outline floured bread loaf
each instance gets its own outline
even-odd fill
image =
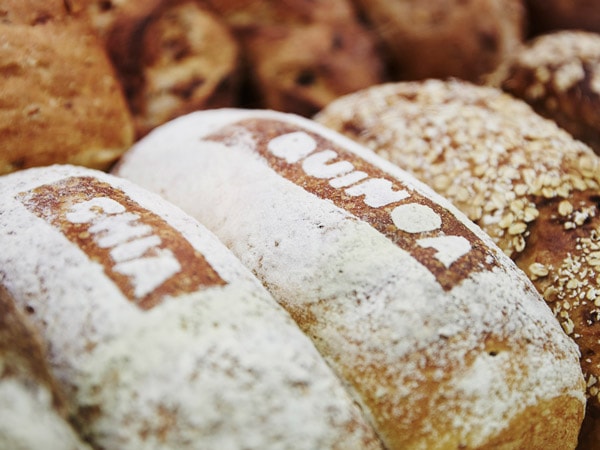
[[[414,174],[450,200],[488,233],[492,238],[530,277],[553,311],[567,334],[578,344],[581,351],[581,363],[587,384],[589,421],[600,415],[600,285],[599,256],[600,211],[597,206],[600,195],[600,160],[589,147],[574,139],[550,121],[535,114],[528,105],[497,90],[458,82],[432,81],[420,83],[398,83],[374,87],[336,101],[317,116],[318,121],[349,136]]]
[[[387,50],[386,57],[392,67],[392,77],[397,80],[456,77],[476,82],[483,75],[494,70],[500,62],[520,45],[524,35],[525,13],[522,0],[483,0],[475,1],[453,0],[354,0],[372,27],[382,39]]]
[[[576,349],[524,274],[486,236],[451,205],[403,171],[373,155],[370,151],[306,118],[276,112],[226,109],[193,113],[166,124],[136,144],[115,169],[116,174],[131,179],[165,196],[205,223],[251,269],[285,307],[352,391],[388,449],[445,449],[468,448],[561,449],[574,448],[584,408],[584,387]]]
[[[0,111],[0,141],[2,145],[0,156],[0,174],[8,173],[19,169],[56,163],[70,163],[105,170],[133,143],[133,124],[121,88],[108,57],[95,35],[85,26],[75,20],[52,20],[35,26],[17,22],[0,24],[0,93],[2,100]]]
[[[21,310],[26,311],[48,345],[50,366],[74,406],[79,427],[95,448],[116,449],[321,449],[381,449],[379,442],[350,397],[310,341],[261,285],[215,237],[178,209],[128,182],[94,171],[65,165],[17,172],[0,178],[0,281]]]
[[[44,349],[36,333],[29,325],[25,316],[16,309],[15,305],[4,289],[0,288],[0,448],[14,450],[82,450],[90,448],[80,440],[66,420],[66,411],[64,401],[46,363]]]
[[[575,137],[585,142],[600,155],[600,34],[589,32],[571,30],[551,33],[540,36],[528,43],[508,58],[495,73],[489,77],[488,84],[498,87],[530,104],[536,112],[556,122]]]

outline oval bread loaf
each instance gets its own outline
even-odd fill
[[[495,89],[462,82],[430,80],[426,82],[396,83],[374,87],[343,98],[333,103],[316,117],[318,121],[351,137],[430,184],[484,229],[503,250],[526,272],[552,309],[565,331],[578,344],[589,398],[586,422],[595,422],[600,433],[600,275],[598,259],[600,255],[599,233],[600,229],[600,158],[587,146],[573,138],[550,121],[540,117],[525,103]]]
[[[68,166],[54,166],[23,171],[0,178],[0,280],[21,311],[25,311],[48,344],[50,365],[73,405],[81,433],[98,448],[115,449],[338,449],[382,449],[377,438],[340,382],[306,336],[260,284],[217,239],[180,210],[130,183],[100,172]]]
[[[90,448],[81,441],[67,421],[65,404],[62,396],[45,360],[45,353],[42,343],[24,315],[19,311],[6,291],[0,287],[0,448],[15,450],[84,450]]]
[[[387,449],[525,448],[532,449],[574,449],[584,407],[583,385],[577,350],[524,274],[498,249],[484,233],[445,200],[407,174],[353,142],[309,120],[288,114],[253,110],[216,110],[193,113],[166,124],[136,144],[124,157],[114,172],[160,193],[205,223],[261,280],[288,311],[348,385],[373,423]]]

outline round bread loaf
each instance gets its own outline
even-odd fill
[[[66,420],[66,406],[57,385],[50,372],[45,359],[45,352],[39,337],[4,289],[0,287],[0,448],[14,450],[84,450],[90,448],[80,440]]]
[[[585,142],[600,154],[600,34],[595,33],[569,30],[543,35],[529,42],[502,64],[498,71],[490,76],[486,83],[498,87],[530,104],[536,112],[556,122],[575,137]]]
[[[108,50],[117,69],[135,121],[137,138],[143,136],[153,128],[173,118],[195,110],[227,106],[237,103],[240,78],[239,51],[237,43],[227,27],[217,16],[201,6],[196,0],[166,0],[157,4],[138,2],[128,4],[129,8],[122,8],[116,13],[106,39]]]
[[[560,322],[564,330],[579,346],[589,399],[587,420],[597,421],[600,409],[600,266],[597,260],[600,256],[600,211],[598,205],[600,194],[600,160],[589,147],[574,139],[550,121],[536,115],[527,104],[496,89],[457,82],[430,81],[397,83],[374,87],[336,101],[317,116],[318,121],[362,143],[379,154],[409,171],[450,200],[488,233],[492,238],[529,276]]]
[[[14,173],[0,178],[0,281],[21,311],[25,311],[49,347],[49,364],[76,411],[75,416],[82,433],[96,448],[115,449],[337,449],[381,449],[380,444],[355,403],[306,336],[260,284],[217,239],[180,210],[132,184],[100,172],[69,166],[53,166]]]
[[[242,92],[240,104],[255,108],[260,107],[310,116],[339,96],[382,82],[386,79],[386,70],[377,35],[360,21],[353,8],[350,0],[318,0],[314,1],[294,0],[242,1],[236,0],[202,0],[208,5],[227,23],[237,38],[243,51],[246,81],[248,85]]]
[[[133,143],[133,125],[126,102],[110,61],[98,39],[88,28],[77,21],[67,18],[33,26],[20,23],[0,23],[0,141],[2,145],[0,156],[0,175],[20,169],[57,163],[70,163],[105,170]]]
[[[446,78],[451,76],[476,81],[483,75],[493,71],[502,60],[520,45],[523,38],[525,13],[521,0],[483,0],[475,1],[453,0],[355,0],[371,26],[381,38],[384,43],[394,79],[403,80],[422,79],[432,77]]]
[[[306,118],[276,112],[226,109],[193,113],[164,125],[136,144],[115,169],[116,174],[131,179],[167,197],[207,225],[259,277],[315,344],[341,378],[349,385],[387,449],[525,448],[532,449],[574,449],[584,409],[584,390],[576,345],[568,338],[524,274],[492,243],[489,237],[442,198],[407,174],[351,141]]]
[[[526,0],[525,4],[527,5],[530,28],[532,33],[537,34],[562,29],[577,29],[598,32],[600,32],[600,0]]]

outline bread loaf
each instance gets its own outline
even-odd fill
[[[139,141],[122,159],[114,172],[160,193],[206,224],[258,277],[288,311],[351,390],[388,449],[449,449],[464,448],[567,449],[575,446],[585,404],[577,350],[524,274],[482,232],[446,201],[406,173],[373,155],[370,151],[312,121],[293,115],[266,111],[225,109],[193,113],[166,124]]]
[[[292,0],[242,1],[236,0],[203,0],[203,3],[211,7],[231,29],[240,44],[243,53],[247,88],[243,90],[239,104],[249,107],[261,107],[310,116],[338,96],[384,81],[387,75],[384,61],[376,34],[362,23],[354,10],[350,0],[320,0],[314,1]]]
[[[550,121],[536,115],[528,105],[493,88],[475,86],[467,83],[431,80],[423,83],[397,83],[374,87],[336,101],[318,115],[318,121],[358,141],[427,182],[483,228],[492,238],[529,276],[552,309],[567,334],[579,345],[588,394],[588,422],[600,415],[600,320],[600,284],[598,267],[600,219],[598,200],[600,193],[600,160],[591,149],[573,138]]]
[[[530,104],[536,112],[545,117],[553,120],[575,137],[583,141],[600,154],[600,34],[573,30],[545,34],[529,42],[504,61],[497,71],[488,77],[487,84],[498,87]]]
[[[121,88],[109,59],[98,39],[85,25],[67,16],[61,18],[58,12],[54,19],[35,25],[13,19],[11,23],[0,23],[0,140],[2,144],[0,156],[0,175],[20,169],[56,163],[70,163],[105,170],[133,143],[133,125]],[[20,10],[11,8],[12,2],[4,6],[16,18]]]
[[[84,450],[90,448],[79,439],[67,421],[65,404],[57,385],[50,372],[45,359],[45,352],[39,338],[27,321],[26,317],[19,311],[4,289],[0,288],[0,448],[15,450]]]
[[[494,70],[499,63],[519,46],[524,37],[525,13],[522,0],[481,0],[477,1],[449,0],[354,0],[371,26],[381,38],[386,48],[386,58],[391,66],[393,80],[412,80],[416,79],[457,77],[476,82],[484,75]]]
[[[132,184],[100,172],[69,166],[54,166],[23,171],[0,178],[0,280],[21,311],[25,310],[49,347],[49,364],[74,407],[79,427],[95,448],[118,449],[327,449],[381,449],[378,440],[343,387],[305,335],[260,284],[218,240],[181,211]]]

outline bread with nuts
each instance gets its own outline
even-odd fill
[[[160,127],[137,143],[121,160],[114,173],[160,193],[210,227],[259,278],[297,322],[351,390],[388,450],[418,448],[437,449],[462,448],[567,449],[575,446],[584,407],[584,389],[576,346],[563,332],[549,309],[522,272],[498,249],[484,233],[447,202],[405,172],[373,155],[365,148],[308,119],[276,112],[226,109],[192,113]]]
[[[492,237],[495,243],[523,269],[550,306],[565,332],[578,344],[581,352],[581,364],[587,383],[589,421],[600,411],[600,248],[600,158],[586,145],[574,139],[554,123],[539,116],[525,103],[493,88],[477,86],[465,82],[430,80],[425,82],[394,83],[375,87],[337,100],[316,116],[318,121],[362,143],[379,154],[414,174],[452,202]]]

